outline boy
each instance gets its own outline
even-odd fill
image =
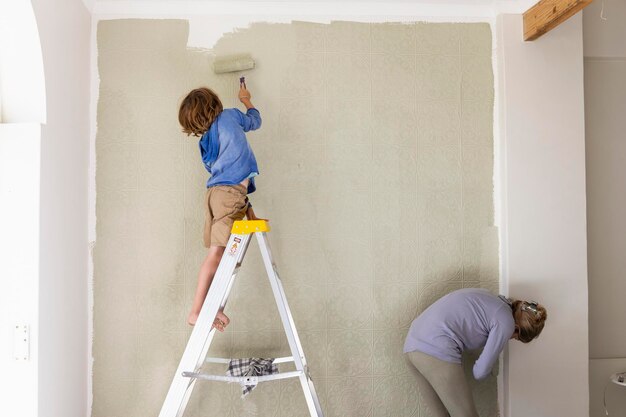
[[[262,125],[259,111],[252,105],[250,93],[242,80],[238,97],[247,109],[246,115],[237,109],[224,109],[218,96],[209,88],[199,88],[191,91],[182,101],[179,111],[179,122],[185,134],[201,137],[199,142],[200,152],[205,167],[211,176],[207,182],[205,205],[204,245],[208,248],[208,253],[200,268],[197,287],[188,321],[191,326],[195,324],[228,241],[234,221],[241,220],[246,216],[251,220],[257,219],[246,196],[256,190],[254,179],[259,173],[255,157],[248,143],[244,132],[257,129]],[[223,332],[230,320],[223,311],[219,311],[212,326]]]

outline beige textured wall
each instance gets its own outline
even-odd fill
[[[258,214],[272,219],[270,239],[327,417],[428,416],[420,409],[415,387],[405,368],[401,345],[413,317],[442,295],[457,288],[477,286],[498,290],[498,245],[493,220],[493,85],[490,26],[483,24],[388,24],[334,23],[327,25],[296,22],[292,24],[260,24],[224,36],[215,47],[215,54],[251,52],[258,67],[248,74],[248,85],[264,120],[262,129],[248,135],[262,170],[252,200]],[[113,20],[98,23],[100,90],[97,142],[97,242],[95,250],[94,315],[94,417],[156,416],[189,334],[185,319],[195,287],[197,270],[205,252],[201,240],[205,172],[198,155],[197,141],[180,134],[176,116],[178,101],[190,89],[204,84],[216,89],[226,106],[236,106],[237,75],[213,75],[210,53],[186,49],[187,22],[172,20]],[[227,357],[280,356],[289,352],[254,242],[226,310],[233,320],[226,334],[217,336],[213,354]],[[263,385],[241,402],[237,385],[198,383],[185,416],[306,416],[304,401],[295,380]],[[473,386],[482,417],[497,415],[495,378]]]

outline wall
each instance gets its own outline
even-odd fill
[[[38,329],[39,223],[40,123],[24,123],[22,124],[0,124],[0,208],[0,289],[0,373],[4,376],[0,380],[0,402],[3,415],[17,415],[27,417],[36,417],[38,412],[38,368],[39,364]],[[14,330],[16,325],[28,325],[30,337],[30,354],[28,360],[14,360]]]
[[[44,78],[42,57],[38,31],[32,7],[29,1],[11,2],[4,1],[0,3],[0,122],[7,123],[25,123],[42,122],[46,119]]]
[[[88,275],[87,206],[89,146],[89,63],[90,17],[81,0],[48,1],[32,0],[40,35],[46,81],[47,121],[41,132],[40,267],[40,288],[39,319],[40,323],[39,416],[83,416],[87,413],[88,371],[88,326],[87,289]]]
[[[40,150],[41,129],[39,124],[45,121],[45,91],[42,56],[35,16],[30,2],[0,2],[0,232],[0,373],[3,377],[0,383],[0,402],[3,414],[37,417],[39,351],[38,346],[39,252]],[[24,344],[22,333],[16,333],[16,327],[27,326],[27,338]],[[27,351],[26,355],[15,352],[15,346],[22,346],[19,351]]]
[[[588,330],[586,240],[584,118],[582,42],[582,17],[577,15],[535,42],[522,42],[522,17],[518,15],[502,15],[498,19],[499,91],[501,100],[502,176],[503,186],[502,223],[505,227],[502,251],[504,269],[503,273],[509,284],[509,293],[516,297],[537,300],[548,307],[548,321],[540,338],[527,346],[511,342],[505,368],[505,415],[515,417],[531,415],[541,417],[588,416]]]
[[[626,371],[626,338],[623,331],[623,318],[626,313],[623,303],[623,295],[626,291],[626,283],[622,274],[626,266],[623,255],[626,248],[625,232],[626,224],[622,214],[626,205],[624,198],[626,150],[623,139],[623,133],[626,128],[621,112],[626,107],[626,49],[623,42],[626,32],[623,22],[626,17],[626,5],[622,2],[606,2],[604,13],[607,21],[600,18],[602,1],[591,5],[584,13],[585,96],[587,171],[588,224],[589,244],[588,250],[589,262],[590,386],[591,401],[590,416],[595,417],[604,416],[604,390],[609,377],[613,373]],[[613,413],[626,409],[626,388],[610,385],[607,391],[608,412]]]
[[[437,298],[458,287],[481,286],[498,291],[498,249],[493,210],[493,77],[491,67],[491,33],[488,24],[300,24],[259,24],[224,36],[213,48],[217,54],[252,51],[259,66],[249,74],[248,84],[265,120],[262,130],[249,135],[261,168],[257,193],[252,196],[257,212],[272,219],[271,241],[327,416],[416,415],[419,405],[401,353],[403,340],[412,318]],[[201,246],[202,205],[206,173],[198,160],[196,140],[184,138],[176,121],[177,103],[187,90],[207,83],[216,89],[227,106],[236,106],[237,76],[213,76],[207,51],[187,50],[188,27],[186,21],[100,21],[98,28],[100,91],[96,145],[97,225],[94,289],[94,416],[157,414],[189,333],[185,319],[196,281],[197,268],[206,251]],[[283,355],[287,347],[263,277],[258,251],[252,246],[227,310],[233,320],[228,332],[218,339],[213,354],[226,356]],[[245,403],[238,400],[237,386],[199,384],[191,401],[189,415],[303,415],[306,409],[293,381],[259,387]],[[495,378],[473,385],[483,417],[497,414]],[[195,20],[210,28],[213,20]]]

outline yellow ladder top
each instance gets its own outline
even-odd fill
[[[243,220],[239,221],[235,221],[231,230],[231,234],[250,234],[258,232],[269,232],[271,229],[268,221],[262,220]]]

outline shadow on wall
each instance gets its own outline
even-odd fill
[[[100,90],[97,142],[97,235],[94,288],[94,417],[157,415],[191,329],[184,324],[205,250],[202,246],[203,200],[207,177],[198,154],[197,139],[183,136],[177,123],[178,102],[192,87],[209,86],[217,92],[226,107],[237,107],[238,74],[214,75],[210,66],[214,56],[246,52],[253,54],[258,68],[245,74],[254,101],[263,116],[263,128],[247,135],[259,161],[258,191],[250,196],[259,215],[272,220],[270,239],[326,416],[417,416],[420,408],[416,388],[405,367],[402,349],[405,334],[415,315],[447,292],[466,286],[498,290],[498,242],[493,217],[493,76],[491,66],[491,33],[488,24],[372,24],[337,22],[328,25],[297,22],[290,24],[257,24],[224,36],[211,51],[187,49],[188,23],[180,20],[112,20],[98,23]],[[288,349],[256,246],[250,249],[227,308],[233,324],[215,339],[211,355],[233,357],[288,355]],[[297,381],[281,381],[258,387],[245,401],[238,400],[239,386],[199,382],[191,399],[186,416],[306,416],[307,410]],[[483,417],[497,415],[495,378],[473,385],[477,403]]]

